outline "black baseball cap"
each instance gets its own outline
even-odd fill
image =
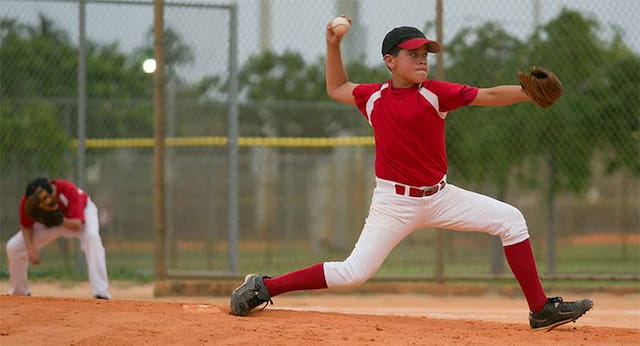
[[[427,39],[423,32],[413,27],[403,26],[401,27],[397,27],[386,34],[382,44],[382,55],[390,54],[390,53],[395,46],[402,48],[411,50],[416,49],[424,45],[427,45],[427,52],[436,53],[440,52],[441,48],[440,44],[435,41]]]
[[[38,177],[28,183],[25,192],[25,196],[30,196],[34,194],[38,187],[40,187],[47,191],[47,192],[51,193],[53,192],[49,179],[45,177]]]

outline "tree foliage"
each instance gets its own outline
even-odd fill
[[[637,87],[640,83],[640,57],[623,44],[622,32],[614,30],[612,39],[603,39],[599,22],[574,11],[564,9],[559,15],[543,25],[529,37],[521,40],[507,32],[498,23],[485,23],[477,27],[463,28],[446,43],[446,80],[481,87],[516,83],[516,71],[526,71],[531,65],[541,65],[557,73],[564,83],[565,94],[555,106],[544,110],[527,103],[506,107],[465,107],[451,114],[448,120],[448,147],[452,173],[463,180],[490,183],[503,193],[508,188],[509,177],[519,171],[527,184],[539,182],[544,178],[533,167],[542,160],[554,163],[553,186],[558,189],[579,192],[584,190],[591,176],[594,153],[605,153],[608,173],[624,169],[640,176],[640,99]],[[18,163],[4,148],[20,148],[17,153],[31,148],[26,136],[14,136],[29,126],[50,129],[53,143],[64,146],[75,131],[78,49],[66,33],[42,13],[35,25],[26,25],[14,19],[0,19],[0,59],[4,73],[0,74],[0,104],[3,148],[2,165]],[[299,53],[290,51],[279,53],[266,51],[253,56],[240,68],[241,136],[315,136],[370,135],[371,129],[354,108],[330,100],[325,91],[324,60],[305,61]],[[152,79],[140,69],[141,56],[150,54],[150,45],[129,54],[122,53],[117,43],[103,44],[89,42],[87,50],[88,137],[131,137],[151,136],[152,122],[151,112]],[[207,76],[191,84],[180,80],[178,67],[193,62],[195,56],[177,33],[169,28],[166,32],[168,75],[176,80],[180,95],[192,98],[203,104],[212,103],[223,113],[228,91],[227,75]],[[390,77],[384,65],[369,66],[356,60],[346,66],[350,79],[356,83],[383,82]],[[58,158],[61,151],[47,153],[49,146],[42,146],[43,157]]]
[[[68,36],[56,28],[50,19],[40,14],[38,26],[28,26],[13,20],[0,20],[0,29],[1,45],[0,56],[3,65],[2,82],[0,86],[0,94],[3,98],[8,97],[17,97],[22,98],[31,96],[46,97],[68,97],[75,94],[75,90],[71,93],[69,92],[73,86],[77,86],[76,81],[71,77],[76,75],[77,65],[77,51],[70,46]]]
[[[482,87],[504,84],[516,84],[516,71],[527,71],[530,66],[537,65],[545,66],[559,75],[564,85],[564,95],[558,103],[549,109],[540,109],[531,104],[523,104],[507,107],[468,107],[454,113],[449,120],[448,146],[453,170],[465,180],[490,181],[502,194],[508,186],[508,176],[515,171],[519,171],[527,184],[543,183],[548,176],[536,168],[541,160],[553,164],[552,187],[559,191],[583,192],[592,174],[592,160],[596,152],[609,152],[609,172],[625,168],[638,175],[638,148],[639,100],[637,88],[638,78],[638,59],[616,36],[610,43],[597,36],[599,24],[575,11],[563,10],[559,15],[523,41],[511,36],[496,24],[487,23],[475,29],[471,28],[463,29],[447,44],[447,79]]]
[[[517,83],[517,71],[527,71],[531,66],[540,65],[556,72],[564,83],[565,94],[554,107],[543,110],[532,104],[522,104],[506,107],[465,107],[453,113],[448,120],[448,151],[452,170],[461,180],[491,183],[502,196],[510,185],[509,177],[516,173],[520,183],[528,186],[546,183],[547,176],[539,172],[540,162],[550,162],[554,165],[552,186],[559,191],[583,192],[592,174],[592,160],[596,152],[608,152],[608,172],[626,168],[635,174],[639,174],[638,145],[639,130],[638,63],[640,58],[625,46],[618,31],[610,42],[598,36],[600,23],[575,11],[565,10],[522,41],[492,22],[462,29],[446,45],[446,80],[481,87]],[[344,132],[366,134],[370,131],[356,115],[327,97],[324,82],[324,60],[307,64],[297,52],[264,52],[250,58],[240,71],[240,87],[244,107],[241,117],[244,135],[336,135]],[[351,81],[358,83],[384,81],[390,77],[383,65],[370,67],[354,61],[346,67]],[[224,78],[216,77],[199,86],[203,94],[216,90],[216,95],[225,95],[227,85]]]
[[[523,141],[522,131],[527,131],[527,109],[532,105],[517,105],[509,107],[466,107],[452,113],[447,120],[448,153],[453,173],[461,181],[489,181],[497,188],[499,194],[504,194],[507,190],[512,168],[522,164],[525,160],[529,152],[527,143]],[[447,60],[446,79],[453,82],[481,87],[488,87],[504,84],[512,84],[517,70],[517,55],[523,48],[523,44],[494,23],[487,23],[476,29],[466,28],[455,35],[447,46]]]
[[[311,136],[315,137],[345,135],[366,135],[371,133],[369,127],[353,108],[335,102],[329,99],[326,92],[324,70],[324,60],[320,59],[310,64],[306,63],[299,53],[287,51],[280,54],[267,51],[251,57],[240,71],[240,93],[245,102],[241,112],[242,135],[291,136]],[[351,79],[357,81],[384,81],[389,75],[379,67],[369,67],[361,63],[355,62],[347,66]],[[220,83],[216,85],[218,91],[226,91],[226,85]]]
[[[70,148],[70,141],[76,132],[78,81],[78,49],[66,33],[44,14],[40,14],[38,22],[33,25],[23,24],[14,19],[0,19],[0,58],[2,70],[0,77],[0,125],[3,145],[1,163],[4,171],[15,168],[27,174],[60,174],[63,167],[71,168],[64,155]],[[138,62],[120,51],[117,44],[101,44],[87,42],[87,137],[151,136],[151,105],[149,101],[152,91],[151,78],[141,71]]]
[[[0,125],[0,171],[5,178],[7,174],[16,174],[26,176],[45,173],[53,176],[64,173],[68,167],[68,162],[64,157],[72,139],[63,130],[55,119],[54,115],[57,110],[51,104],[41,101],[31,101],[21,105],[14,102],[1,102],[0,107],[1,120]]]
[[[632,133],[638,129],[639,112],[637,92],[633,98],[628,86],[638,80],[638,72],[631,69],[625,74],[620,73],[619,67],[624,60],[633,65],[632,61],[638,61],[638,57],[633,55],[617,38],[607,41],[599,37],[600,23],[577,12],[564,9],[559,16],[540,28],[531,41],[530,50],[526,56],[535,61],[548,66],[561,74],[565,89],[564,96],[558,104],[541,115],[544,125],[535,135],[540,153],[549,157],[556,165],[557,181],[551,182],[560,189],[578,192],[583,191],[590,177],[591,161],[596,151],[612,152],[613,160],[619,163],[610,165],[611,171],[625,167],[637,174],[638,158],[632,159],[633,152],[638,153],[638,146],[622,147],[616,144],[620,136],[626,138],[625,144],[632,144]],[[630,98],[623,103],[617,106],[611,104],[611,98],[615,98],[615,88]]]

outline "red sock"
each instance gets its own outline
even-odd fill
[[[537,313],[541,311],[546,303],[547,298],[540,281],[529,239],[518,243],[504,247],[505,256],[514,275],[519,283],[528,303],[530,311]]]
[[[272,278],[265,278],[264,282],[268,290],[271,297],[287,292],[299,290],[306,290],[327,288],[323,267],[323,263],[318,263],[318,264],[276,277]]]

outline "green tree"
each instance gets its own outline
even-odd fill
[[[174,29],[166,26],[164,34],[165,64],[166,79],[172,78],[178,82],[180,78],[176,71],[179,67],[191,64],[195,61],[195,57],[192,48],[188,46],[178,32]],[[149,44],[136,50],[133,55],[136,62],[140,64],[146,59],[153,58],[154,54],[154,48],[153,44],[154,40],[154,30],[152,26],[147,32],[146,39]]]
[[[517,105],[510,107],[467,107],[454,112],[447,120],[447,144],[452,170],[457,179],[469,182],[489,182],[495,187],[498,198],[504,198],[509,187],[509,177],[515,168],[524,162],[530,150],[530,144],[523,136],[530,115],[531,105]],[[466,28],[457,33],[447,45],[447,62],[446,79],[454,82],[481,87],[489,87],[502,84],[513,84],[516,79],[518,52],[522,50],[522,43],[494,23],[487,23],[476,29]]]
[[[555,198],[560,192],[583,193],[588,185],[592,174],[592,163],[596,153],[603,151],[609,155],[608,169],[612,171],[625,167],[638,174],[638,153],[639,99],[637,88],[639,76],[638,59],[622,42],[620,32],[609,42],[599,37],[599,23],[577,12],[564,9],[558,16],[541,27],[530,37],[521,42],[493,23],[487,23],[476,29],[468,28],[458,33],[447,46],[447,80],[485,87],[501,84],[513,84],[517,81],[515,72],[536,65],[544,66],[557,73],[564,84],[564,95],[552,108],[542,110],[528,103],[502,108],[486,107],[478,108],[468,107],[456,112],[448,121],[448,144],[452,173],[458,178],[477,183],[490,182],[499,198],[504,198],[515,173],[523,179],[518,180],[524,187],[545,186],[548,190],[546,202],[549,210],[549,239],[553,239],[555,224]],[[549,271],[553,272],[554,250],[550,243],[548,262]],[[541,171],[541,163],[549,169]]]
[[[556,105],[540,113],[537,118],[541,126],[534,128],[531,135],[535,140],[536,154],[545,158],[550,165],[552,174],[548,179],[549,187],[557,193],[562,191],[583,192],[591,176],[590,161],[594,153],[598,129],[594,126],[598,115],[596,111],[600,97],[593,97],[591,85],[602,83],[602,76],[597,72],[607,59],[606,45],[596,34],[599,25],[593,20],[584,17],[578,12],[564,9],[559,16],[540,28],[533,36],[523,58],[530,65],[539,64],[557,72],[564,85],[563,96]]]
[[[61,174],[68,169],[68,163],[65,159],[65,152],[69,148],[70,140],[59,120],[64,108],[60,106],[68,95],[69,85],[74,83],[68,79],[74,74],[75,63],[67,58],[74,50],[67,44],[68,36],[56,28],[52,21],[40,14],[38,25],[34,26],[25,25],[11,19],[0,19],[0,57],[2,72],[0,76],[0,140],[2,144],[0,150],[0,165],[4,182],[11,177],[22,177],[43,174],[55,175]]]
[[[306,63],[299,53],[288,51],[279,54],[268,51],[251,57],[240,70],[239,78],[241,101],[241,131],[243,135],[318,136],[332,136],[344,134],[359,135],[370,135],[370,130],[354,108],[331,100],[326,93],[323,58],[311,63]],[[360,62],[351,62],[346,66],[350,79],[356,83],[373,82],[381,82],[389,78],[389,74],[383,66],[370,67]],[[201,95],[223,102],[227,92],[228,80],[221,76],[203,78],[195,89]]]
[[[612,42],[605,42],[597,35],[599,24],[575,11],[563,10],[559,15],[522,42],[508,34],[494,23],[487,23],[476,29],[469,28],[461,30],[447,45],[447,80],[483,87],[516,83],[516,71],[526,71],[528,66],[541,65],[557,72],[564,85],[564,95],[555,106],[543,110],[530,104],[523,104],[507,107],[462,108],[448,120],[448,145],[453,169],[465,180],[490,181],[497,189],[499,195],[503,195],[508,187],[509,175],[519,169],[526,174],[525,163],[535,167],[541,157],[553,164],[554,175],[550,183],[555,191],[583,192],[591,175],[591,161],[596,150],[606,148],[611,152],[610,168],[628,167],[635,173],[639,164],[637,159],[638,103],[637,83],[638,79],[638,59],[621,41],[617,35]],[[531,173],[522,181],[527,186],[542,184],[548,179],[535,170],[527,170]]]
[[[37,26],[29,26],[10,19],[0,19],[0,54],[3,72],[1,76],[0,94],[4,98],[16,97],[21,98],[37,96],[38,97],[69,97],[76,94],[76,90],[72,87],[77,86],[75,78],[77,67],[77,51],[71,46],[67,35],[57,29],[51,20],[40,14]]]
[[[3,177],[14,176],[31,176],[37,174],[44,174],[54,176],[65,173],[68,168],[68,162],[64,157],[72,139],[60,127],[54,116],[57,109],[49,103],[41,101],[31,101],[21,104],[17,102],[1,102],[0,108],[1,119],[0,124],[0,171]]]
[[[153,89],[152,76],[145,74],[142,70],[138,60],[122,53],[116,43],[101,45],[89,42],[87,54],[87,138],[139,137],[152,137],[152,106],[151,102]],[[71,58],[77,60],[77,55]],[[73,94],[77,94],[77,89]]]
[[[531,41],[530,50],[526,56],[533,62],[544,65],[559,73],[565,88],[563,98],[553,107],[540,115],[542,125],[532,134],[536,140],[537,154],[545,159],[549,168],[547,175],[541,174],[539,178],[547,180],[549,217],[548,224],[548,239],[553,239],[555,234],[556,204],[557,195],[563,191],[570,191],[578,194],[583,193],[590,179],[592,172],[591,162],[595,153],[599,152],[605,147],[614,151],[613,157],[624,158],[629,157],[616,151],[625,149],[610,142],[614,138],[624,135],[630,136],[634,128],[625,128],[624,123],[629,117],[625,114],[611,114],[604,106],[607,102],[603,100],[612,94],[610,86],[618,84],[623,87],[629,84],[629,78],[619,73],[610,74],[610,64],[616,64],[616,60],[625,55],[619,41],[608,42],[599,36],[600,26],[598,22],[577,12],[564,9],[559,16],[540,28]],[[548,241],[547,256],[548,272],[555,272],[555,244]],[[610,126],[602,128],[604,118],[608,118]],[[612,76],[623,80],[611,80]],[[637,109],[628,111],[637,114]]]
[[[0,92],[3,102],[13,99],[23,100],[37,98],[43,101],[47,101],[59,109],[49,114],[65,126],[61,129],[75,134],[75,118],[77,95],[77,86],[78,50],[65,32],[57,27],[53,21],[40,13],[38,24],[32,25],[23,24],[14,19],[0,19],[0,56],[3,71],[1,75]],[[150,136],[152,127],[150,98],[152,91],[151,77],[143,73],[139,66],[139,62],[121,52],[116,43],[102,44],[87,42],[87,93],[88,97],[87,128],[89,137],[113,137]],[[15,112],[21,112],[15,105],[27,104],[19,101],[12,107],[4,107]]]
[[[637,88],[640,83],[640,57],[635,55],[624,47],[614,54],[607,66],[602,69],[606,80],[593,91],[594,97],[601,95],[607,95],[607,97],[601,97],[596,109],[598,116],[594,125],[598,130],[596,140],[599,148],[609,154],[607,160],[607,173],[613,173],[624,168],[636,176],[640,176],[640,93]]]

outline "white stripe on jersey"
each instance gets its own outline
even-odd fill
[[[372,125],[373,127],[371,117],[374,106],[375,101],[381,97],[381,91],[388,87],[388,83],[384,83],[379,90],[373,93],[369,98],[366,104],[366,110],[368,121],[371,127]]]
[[[60,201],[66,207],[68,207],[69,203],[68,199],[64,194],[60,193],[58,197]]]
[[[438,96],[429,90],[425,88],[422,86],[420,86],[419,92],[434,108],[438,114],[442,119],[445,119],[448,113],[449,112],[440,112],[439,109],[439,103]]]

